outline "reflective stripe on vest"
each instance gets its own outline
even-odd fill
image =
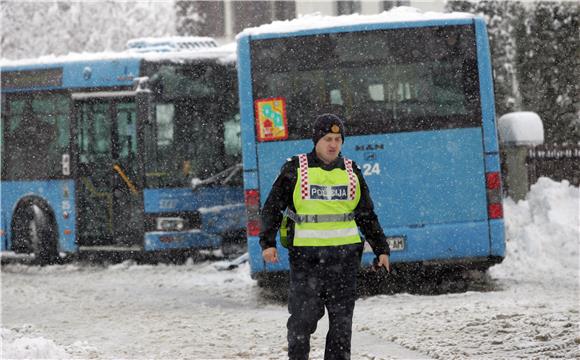
[[[309,223],[330,222],[337,222],[348,221],[353,220],[355,215],[354,213],[330,215],[298,215],[288,208],[286,213],[288,218],[292,220],[296,223],[311,222]]]
[[[353,213],[360,199],[360,186],[352,168],[352,161],[345,158],[345,169],[336,168],[329,171],[318,168],[309,168],[306,154],[300,154],[299,161],[298,178],[294,190],[293,199],[297,217],[305,219],[320,217],[326,220],[336,220],[334,221],[314,221],[296,222],[295,226],[293,246],[333,246],[360,243],[361,241],[356,223],[352,217],[344,216]]]

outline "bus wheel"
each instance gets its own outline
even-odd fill
[[[34,263],[41,265],[46,265],[55,263],[58,258],[58,254],[56,240],[56,232],[48,214],[35,204],[31,204],[22,212],[17,225],[16,234],[17,247],[21,250],[25,249],[29,252],[33,253],[35,257]]]

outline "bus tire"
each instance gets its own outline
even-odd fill
[[[15,248],[21,252],[34,253],[34,263],[42,266],[56,263],[58,258],[56,229],[54,223],[48,213],[35,204],[30,204],[21,211],[17,220],[15,228]]]

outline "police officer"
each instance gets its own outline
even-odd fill
[[[323,317],[326,307],[329,317],[329,330],[326,338],[325,359],[349,359],[351,350],[352,319],[356,295],[356,282],[363,246],[359,233],[359,229],[371,246],[378,260],[378,265],[384,267],[389,271],[389,249],[385,236],[376,216],[366,183],[358,167],[350,160],[341,156],[341,148],[344,141],[344,125],[340,118],[332,113],[318,116],[314,124],[312,137],[315,147],[309,154],[302,154],[287,160],[275,182],[262,210],[262,230],[260,234],[260,243],[264,260],[269,263],[278,262],[275,236],[284,223],[289,252],[290,270],[288,337],[288,354],[290,359],[308,359],[310,348],[310,335],[315,332],[318,320]]]

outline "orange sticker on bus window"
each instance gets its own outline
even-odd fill
[[[286,102],[284,98],[270,98],[266,99],[255,100],[256,123],[258,141],[265,141],[282,140],[288,138],[288,131],[286,113]]]

